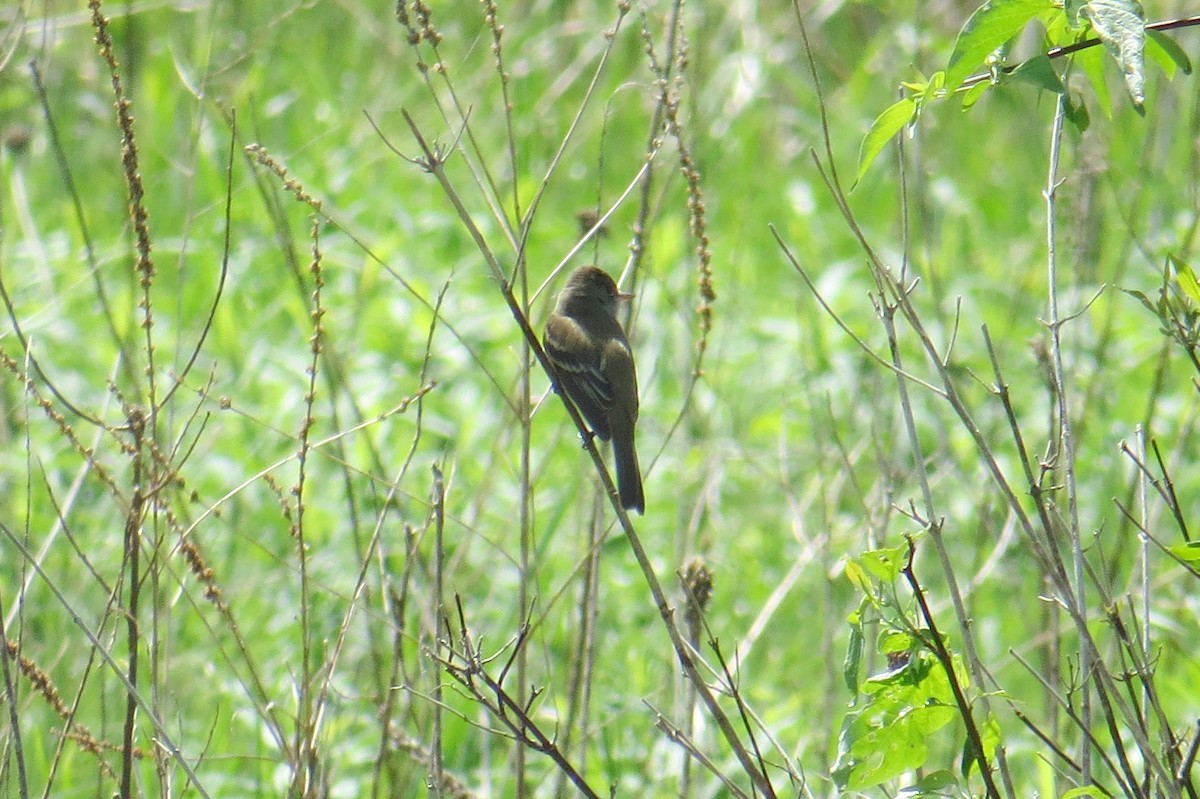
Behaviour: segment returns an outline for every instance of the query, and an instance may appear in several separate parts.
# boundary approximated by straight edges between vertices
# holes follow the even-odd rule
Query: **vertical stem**
[[[444,545],[444,481],[441,469],[435,463],[433,467],[434,485],[434,523],[435,527],[434,592],[433,635],[430,646],[433,651],[437,651],[441,619],[447,618],[445,610],[444,581],[445,552]],[[444,778],[442,727],[443,710],[442,681],[439,673],[435,672],[433,687],[433,742],[431,748],[431,759],[432,783],[430,795],[435,799],[442,798]]]
[[[666,108],[678,40],[683,0],[674,0],[667,23],[665,57],[661,72],[657,79],[661,87],[658,100],[653,109],[645,151],[648,155],[657,151],[659,139],[666,113]],[[646,246],[647,230],[651,218],[653,182],[653,169],[647,169],[642,182],[637,214],[633,227],[633,235],[630,246],[632,268],[630,272],[630,291],[636,294],[638,280],[640,276],[638,269]],[[647,167],[651,163],[648,158]]]
[[[1139,469],[1137,473],[1137,489],[1140,518],[1138,535],[1139,545],[1139,571],[1138,580],[1142,599],[1141,616],[1141,663],[1139,669],[1151,670],[1152,666],[1150,615],[1151,610],[1149,561],[1151,554],[1149,550],[1149,540],[1146,531],[1150,522],[1147,504],[1147,482],[1145,470]],[[1148,730],[1152,704],[1155,700],[1151,693],[1151,682],[1148,678],[1142,680],[1142,700],[1143,718],[1141,722]],[[1146,463],[1145,429],[1140,424],[1135,427],[1135,443],[1139,463]],[[1146,765],[1147,783],[1149,785],[1149,767]]]
[[[17,767],[19,795],[22,799],[28,799],[28,782],[21,730],[17,714],[18,702],[17,691],[10,668],[10,659],[15,662],[19,652],[16,643],[10,650],[7,627],[4,615],[4,603],[0,594],[0,674],[3,680],[3,697],[8,706],[10,738],[12,742],[13,754]],[[31,62],[30,68],[45,108],[45,93],[40,81],[40,76],[35,63]],[[0,196],[0,242],[4,236],[4,201]],[[26,520],[31,517],[28,506],[30,493],[27,489],[26,496]],[[26,445],[26,462],[28,467],[33,449]],[[20,604],[20,594],[18,590],[18,607]],[[27,469],[27,474],[32,474],[32,470]]]
[[[580,746],[574,761],[582,772],[586,770],[589,732],[589,717],[591,682],[595,661],[595,637],[598,609],[600,550],[605,534],[603,522],[604,499],[599,492],[594,492],[592,518],[583,567],[577,616],[579,625],[571,667],[566,710],[559,737],[559,748],[564,756],[571,756],[571,746],[578,740]],[[554,793],[555,799],[565,799],[568,795],[568,774],[560,770]]]
[[[531,459],[531,433],[532,423],[531,374],[533,359],[529,343],[525,339],[521,348],[521,359],[519,395],[517,404],[520,412],[521,438],[520,472],[521,486],[521,499],[519,511],[520,545],[520,573],[518,602],[519,624],[524,630],[530,611],[529,583],[530,579],[531,525],[530,511],[532,500]],[[516,654],[517,699],[522,708],[527,706],[527,647],[519,644]],[[530,313],[530,303],[527,266],[522,253],[518,253],[516,277],[520,293],[520,305],[527,319]],[[516,750],[517,799],[527,796],[525,766],[525,747],[518,743]]]
[[[7,636],[7,631],[3,619],[3,602],[0,596],[0,677],[3,681],[3,697],[8,707],[9,725],[9,734],[13,751],[12,758],[16,761],[18,781],[18,796],[22,799],[28,799],[29,795],[27,775],[21,730],[19,723],[17,690],[10,667],[10,660],[15,663],[19,650],[15,644],[10,648]]]
[[[145,417],[138,408],[130,408],[127,415],[133,438],[133,459],[132,496],[126,522],[124,543],[129,585],[128,603],[125,613],[126,619],[128,656],[126,705],[122,743],[122,765],[119,796],[123,799],[131,799],[133,773],[135,724],[138,707],[137,691],[139,663],[139,635],[138,618],[140,598],[140,534],[145,502],[143,458],[144,452]]]
[[[313,331],[309,339],[310,356],[304,405],[305,416],[302,420],[296,484],[293,491],[295,498],[295,512],[294,535],[296,540],[300,586],[299,615],[301,648],[301,672],[295,742],[295,785],[302,796],[314,790],[317,777],[316,747],[317,713],[314,697],[316,686],[315,670],[312,663],[313,647],[313,633],[311,626],[312,589],[308,567],[305,520],[306,512],[305,496],[308,470],[308,458],[313,446],[311,436],[315,420],[313,415],[316,387],[323,348],[323,314],[321,294],[322,281],[319,219],[314,215],[310,221],[311,259],[309,268],[313,277],[312,310]]]
[[[1061,335],[1062,321],[1059,313],[1057,292],[1058,282],[1056,250],[1056,195],[1063,126],[1067,109],[1067,95],[1059,94],[1052,126],[1048,176],[1044,197],[1046,201],[1049,326],[1051,334],[1051,356],[1059,420],[1059,438],[1058,457],[1063,469],[1067,489],[1074,589],[1077,612],[1073,616],[1079,628],[1080,688],[1080,719],[1084,734],[1081,738],[1080,750],[1081,784],[1091,784],[1091,744],[1087,733],[1091,728],[1091,696],[1092,648],[1086,627],[1087,607],[1086,574],[1078,514],[1078,502],[1074,463],[1074,444],[1061,349]]]

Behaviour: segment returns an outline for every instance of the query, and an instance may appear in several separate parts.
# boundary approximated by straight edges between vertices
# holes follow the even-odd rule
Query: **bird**
[[[566,395],[577,408],[595,435],[603,441],[612,440],[619,499],[624,509],[644,513],[645,505],[642,481],[635,445],[635,429],[639,408],[636,372],[633,355],[625,333],[616,315],[620,300],[631,300],[631,295],[621,293],[612,278],[603,270],[593,265],[577,268],[570,276],[546,324],[542,344],[552,369],[556,390]]]

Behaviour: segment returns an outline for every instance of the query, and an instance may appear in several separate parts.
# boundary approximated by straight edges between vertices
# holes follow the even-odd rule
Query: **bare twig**
[[[988,795],[992,799],[999,799],[1000,793],[993,779],[991,757],[985,748],[969,702],[955,672],[952,655],[946,646],[944,638],[937,627],[935,619],[913,570],[913,557],[915,546],[912,535],[905,535],[908,545],[908,558],[901,572],[905,577],[916,599],[929,634],[926,638],[926,643],[942,665],[966,730],[968,742],[976,761]]]
[[[689,759],[698,763],[722,783],[732,796],[742,799],[751,799],[748,795],[735,783],[695,744],[690,735],[677,725],[669,721],[665,715],[648,700],[643,699],[643,703],[655,714],[655,725],[669,740],[678,745],[685,751]]]
[[[431,653],[453,679],[457,682],[496,719],[521,746],[548,756],[567,777],[580,793],[589,799],[599,799],[600,794],[592,788],[581,774],[558,747],[554,737],[545,733],[530,715],[530,709],[539,692],[534,692],[528,702],[520,701],[510,694],[504,682],[516,650],[525,645],[528,639],[528,624],[523,622],[508,662],[498,678],[491,677],[486,668],[488,659],[478,647],[468,629],[461,598],[456,594],[455,599],[458,616],[458,641],[452,640],[447,618],[447,639],[440,642],[437,651]]]

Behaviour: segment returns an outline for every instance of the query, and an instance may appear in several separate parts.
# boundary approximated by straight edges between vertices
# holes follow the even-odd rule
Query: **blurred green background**
[[[686,59],[668,83],[678,102],[678,132],[650,131],[672,6],[537,1],[499,9],[506,101],[483,4],[451,1],[431,7],[440,43],[412,45],[392,6],[354,1],[104,3],[132,115],[155,271],[148,290],[139,283],[112,83],[88,9],[31,0],[0,11],[0,274],[7,299],[0,461],[0,593],[9,644],[54,683],[73,720],[97,740],[94,752],[14,660],[9,665],[18,719],[6,728],[2,794],[19,797],[18,757],[33,795],[98,796],[116,791],[126,693],[113,668],[127,668],[125,524],[142,496],[138,793],[171,796],[194,792],[145,715],[150,706],[210,796],[294,795],[302,729],[310,730],[314,796],[425,796],[437,684],[444,686],[444,766],[475,796],[517,796],[513,746],[489,715],[440,671],[429,654],[446,606],[438,606],[432,466],[445,473],[444,582],[499,671],[522,622],[519,586],[527,590],[532,717],[565,738],[591,784],[627,796],[679,796],[682,750],[656,729],[653,706],[680,726],[691,713],[668,640],[619,527],[600,546],[588,708],[569,719],[592,522],[612,527],[576,433],[539,367],[532,370],[530,527],[521,572],[521,334],[465,225],[434,178],[396,154],[421,155],[401,111],[450,154],[445,174],[506,271],[519,262],[495,209],[512,219],[514,187],[523,211],[545,189],[522,251],[532,293],[579,239],[579,211],[607,210],[633,181],[657,135],[630,335],[639,369],[647,514],[635,522],[660,577],[680,602],[676,570],[699,556],[715,575],[707,622],[765,730],[808,779],[802,795],[827,796],[841,717],[852,697],[842,678],[848,618],[860,599],[841,573],[845,559],[921,529],[906,513],[926,473],[992,686],[1042,725],[1060,712],[1012,650],[1049,672],[1072,670],[1070,632],[1052,629],[1044,584],[968,435],[939,396],[910,386],[925,460],[915,464],[903,427],[895,380],[823,311],[770,234],[773,224],[840,320],[874,352],[888,353],[868,263],[812,161],[825,155],[818,100],[824,103],[837,173],[850,180],[862,135],[904,81],[942,69],[971,5],[954,2],[801,3],[822,92],[819,98],[790,5],[695,1],[681,10]],[[1132,462],[1118,450],[1140,425],[1160,445],[1182,507],[1197,511],[1195,370],[1124,287],[1156,296],[1167,252],[1189,259],[1197,231],[1197,83],[1152,71],[1144,117],[1127,103],[1113,66],[1109,108],[1076,75],[1067,79],[1092,124],[1064,135],[1058,226],[1064,347],[1077,445],[1080,520],[1106,604],[1140,603],[1138,538],[1112,500],[1138,507]],[[1055,400],[1046,378],[1046,186],[1054,98],[1016,83],[996,88],[967,114],[951,101],[930,109],[904,143],[904,170],[891,147],[849,197],[858,224],[883,260],[919,280],[912,296],[935,343],[952,350],[957,385],[1018,494],[1028,495],[980,330],[991,332],[1030,455],[1048,458]],[[1160,695],[1183,735],[1200,712],[1196,582],[1152,549],[1153,648]],[[716,302],[697,381],[699,271],[678,142],[699,169]],[[1022,796],[1056,789],[1043,744],[1005,709],[998,719]],[[623,272],[640,207],[636,190],[571,262]],[[937,613],[954,627],[940,566],[922,542],[916,564]],[[257,142],[321,205],[319,216],[242,150]],[[562,795],[553,762],[529,753],[526,795]],[[138,459],[121,403],[146,408],[161,403]],[[692,736],[722,771],[737,768],[703,715]],[[936,384],[935,372],[905,325],[899,331],[907,370]],[[956,767],[962,728],[929,741],[941,768]],[[1166,542],[1180,543],[1162,503],[1150,497],[1146,524]],[[688,796],[729,795],[710,773],[697,774]],[[539,332],[560,280],[528,303]],[[316,303],[323,347],[308,403]],[[322,287],[314,296],[312,225],[317,225]],[[310,444],[300,477],[301,430],[311,415]],[[1147,19],[1164,19],[1174,8],[1149,2]],[[1176,38],[1194,56],[1194,33]]]

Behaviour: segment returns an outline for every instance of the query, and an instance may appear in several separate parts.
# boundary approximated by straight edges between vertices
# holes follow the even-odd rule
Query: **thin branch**
[[[944,638],[937,628],[936,621],[913,570],[914,541],[910,534],[905,534],[908,545],[907,561],[901,571],[907,580],[920,608],[922,618],[929,632],[927,643],[943,668],[965,727],[970,748],[976,761],[989,798],[999,799],[1000,793],[993,779],[990,756],[985,747],[972,710],[957,676],[951,653],[946,646]]]

